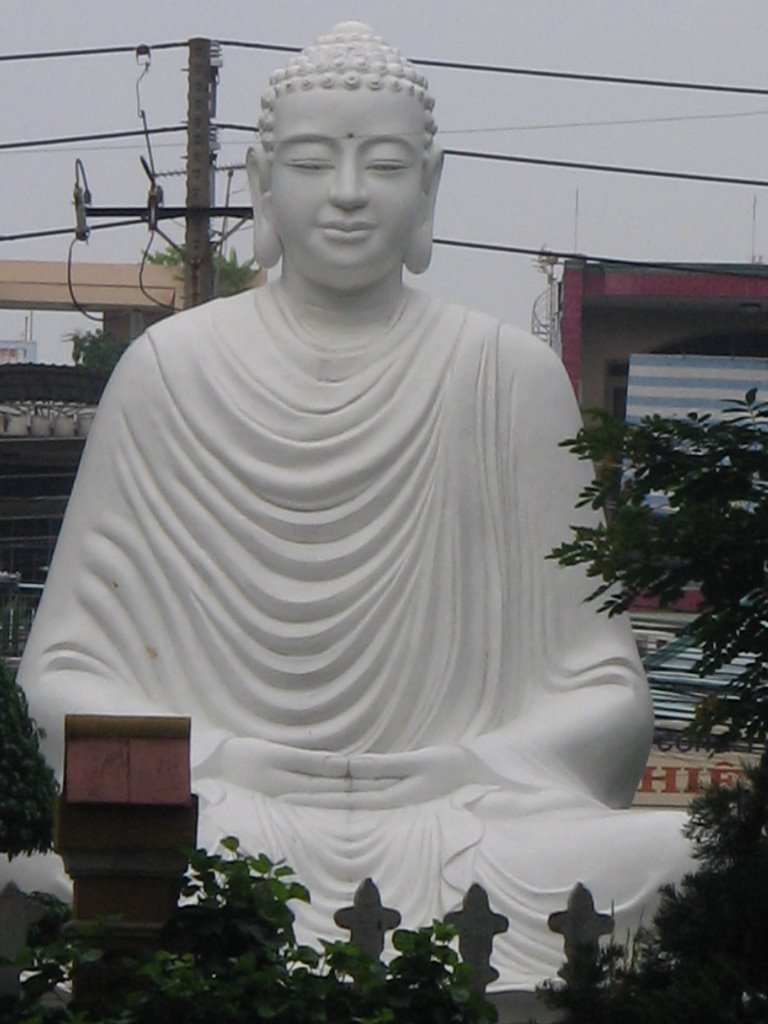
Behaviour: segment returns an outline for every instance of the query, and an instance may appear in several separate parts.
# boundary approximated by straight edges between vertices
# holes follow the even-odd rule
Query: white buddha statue
[[[598,615],[579,569],[560,569],[547,555],[589,511],[573,511],[587,469],[559,445],[580,423],[572,390],[557,356],[527,334],[403,286],[402,273],[427,269],[441,160],[426,82],[401,55],[357,23],[346,22],[275,74],[264,101],[259,142],[249,154],[258,260],[282,270],[273,284],[172,317],[131,345],[110,382],[94,424],[20,676],[54,764],[60,763],[65,713],[189,714],[193,722],[193,784],[201,799],[201,840],[212,848],[223,834],[236,833],[247,848],[289,861],[314,898],[298,920],[305,937],[334,935],[333,916],[367,875],[412,927],[444,916],[477,880],[512,926],[495,944],[496,988],[526,988],[554,974],[562,960],[561,939],[545,923],[580,879],[603,909],[615,904],[619,935],[642,914],[649,920],[657,886],[679,877],[688,860],[676,813],[615,810],[630,804],[653,729],[649,695],[627,622]]]

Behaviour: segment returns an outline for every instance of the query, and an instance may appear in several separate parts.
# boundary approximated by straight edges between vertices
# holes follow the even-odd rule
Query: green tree
[[[214,282],[214,297],[231,296],[254,286],[258,272],[254,258],[241,263],[233,249],[227,257],[214,252],[213,256]],[[169,247],[148,257],[148,262],[157,265],[180,268],[180,278],[184,262],[184,248]]]
[[[682,1021],[700,1024],[762,1024],[768,1021],[768,816],[768,754],[757,766],[748,770],[745,780],[730,788],[710,789],[693,803],[686,833],[692,842],[699,869],[685,877],[679,885],[664,888],[652,928],[641,934],[629,952],[613,945],[596,956],[588,953],[574,982],[564,986],[546,984],[543,995],[549,1004],[566,1012],[566,1024],[678,1024]]]
[[[572,539],[561,544],[552,554],[564,565],[585,564],[588,575],[601,581],[591,596],[603,599],[602,608],[611,614],[626,610],[639,595],[655,596],[664,607],[674,604],[692,583],[702,595],[698,613],[687,630],[691,643],[701,648],[697,669],[703,676],[743,655],[745,669],[722,695],[702,704],[696,727],[705,735],[716,725],[726,725],[732,736],[741,735],[763,744],[768,733],[768,405],[750,391],[742,402],[729,403],[722,421],[691,413],[686,419],[647,417],[638,424],[626,424],[599,411],[594,423],[563,443],[580,457],[592,459],[599,467],[597,478],[582,492],[580,504],[606,511],[608,521],[595,527],[576,527]],[[661,511],[647,500],[654,495],[664,495],[665,506]]]
[[[66,337],[72,344],[72,358],[76,365],[108,375],[113,371],[119,359],[130,343],[128,339],[118,338],[103,330],[92,330],[86,331],[76,330],[69,333]]]
[[[44,760],[39,747],[39,732],[29,715],[25,696],[16,684],[14,677],[7,665],[0,660],[0,851],[12,857],[22,853],[50,850],[52,838],[53,806],[57,791],[53,772]]]
[[[693,730],[704,736],[716,725],[724,726],[731,737],[744,735],[764,746],[768,727],[768,434],[768,405],[751,390],[742,402],[730,403],[721,422],[693,413],[683,420],[649,416],[633,426],[601,413],[564,446],[599,466],[596,478],[582,493],[581,503],[607,512],[607,522],[591,528],[575,527],[573,538],[559,546],[552,555],[564,565],[585,565],[587,574],[599,582],[592,596],[609,615],[624,611],[640,594],[657,597],[662,605],[674,605],[689,584],[695,584],[702,598],[698,612],[688,629],[689,640],[701,648],[697,669],[703,676],[740,656],[745,666],[742,675],[719,697],[702,705]],[[612,946],[583,966],[576,986],[547,986],[547,999],[565,1011],[570,1024],[655,1024],[694,1020],[699,1024],[764,1024],[768,1019],[768,758],[765,751],[758,765],[748,770],[744,780],[731,788],[711,789],[694,802],[685,832],[692,842],[698,870],[664,891],[652,926],[629,952]],[[663,496],[662,508],[648,499]]]

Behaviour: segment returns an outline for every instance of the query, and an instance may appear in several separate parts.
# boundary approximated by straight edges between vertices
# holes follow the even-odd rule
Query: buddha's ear
[[[435,142],[425,162],[423,183],[424,197],[423,218],[413,229],[405,254],[404,261],[408,270],[415,274],[423,273],[431,263],[435,207],[443,165],[444,155],[441,148]]]
[[[271,166],[269,158],[262,145],[258,145],[247,150],[246,167],[254,211],[254,255],[259,266],[267,269],[275,266],[280,260],[282,253],[282,245],[273,222],[272,211],[272,201],[270,188],[271,178]]]

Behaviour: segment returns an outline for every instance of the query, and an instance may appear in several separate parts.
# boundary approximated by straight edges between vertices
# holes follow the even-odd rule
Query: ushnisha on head
[[[427,79],[395,48],[385,42],[363,23],[351,21],[338,24],[330,34],[320,36],[314,44],[305,48],[282,69],[275,70],[269,79],[270,88],[262,97],[259,130],[262,147],[268,154],[274,150],[274,105],[282,97],[311,89],[387,90],[413,97],[424,109],[424,146],[426,151],[432,147],[437,128],[433,115],[435,100],[429,95]]]
[[[247,166],[254,207],[254,253],[261,267],[273,267],[284,257],[281,279],[284,286],[298,278],[336,293],[361,292],[387,281],[398,288],[403,267],[421,274],[430,264],[435,201],[443,162],[426,79],[397,51],[360,22],[344,22],[271,75],[269,89],[263,98],[258,141],[248,152]]]

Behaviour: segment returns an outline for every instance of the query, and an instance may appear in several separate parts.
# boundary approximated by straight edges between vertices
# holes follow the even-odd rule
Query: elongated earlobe
[[[425,272],[431,261],[433,242],[434,218],[436,201],[443,164],[443,152],[436,148],[429,158],[425,170],[425,203],[423,219],[412,231],[404,256],[405,267],[412,273],[417,274]]]
[[[423,224],[413,232],[404,256],[404,262],[407,269],[414,274],[420,274],[426,271],[431,261],[433,241],[432,223],[431,218],[428,224]]]
[[[269,189],[270,171],[268,158],[262,147],[249,149],[246,160],[246,166],[254,212],[254,256],[260,266],[267,269],[276,266],[282,255],[282,245],[273,223],[271,211],[271,193]]]
[[[282,256],[282,245],[279,237],[270,220],[264,215],[263,211],[257,212],[258,204],[254,204],[254,255],[259,266],[268,269],[277,265]]]

